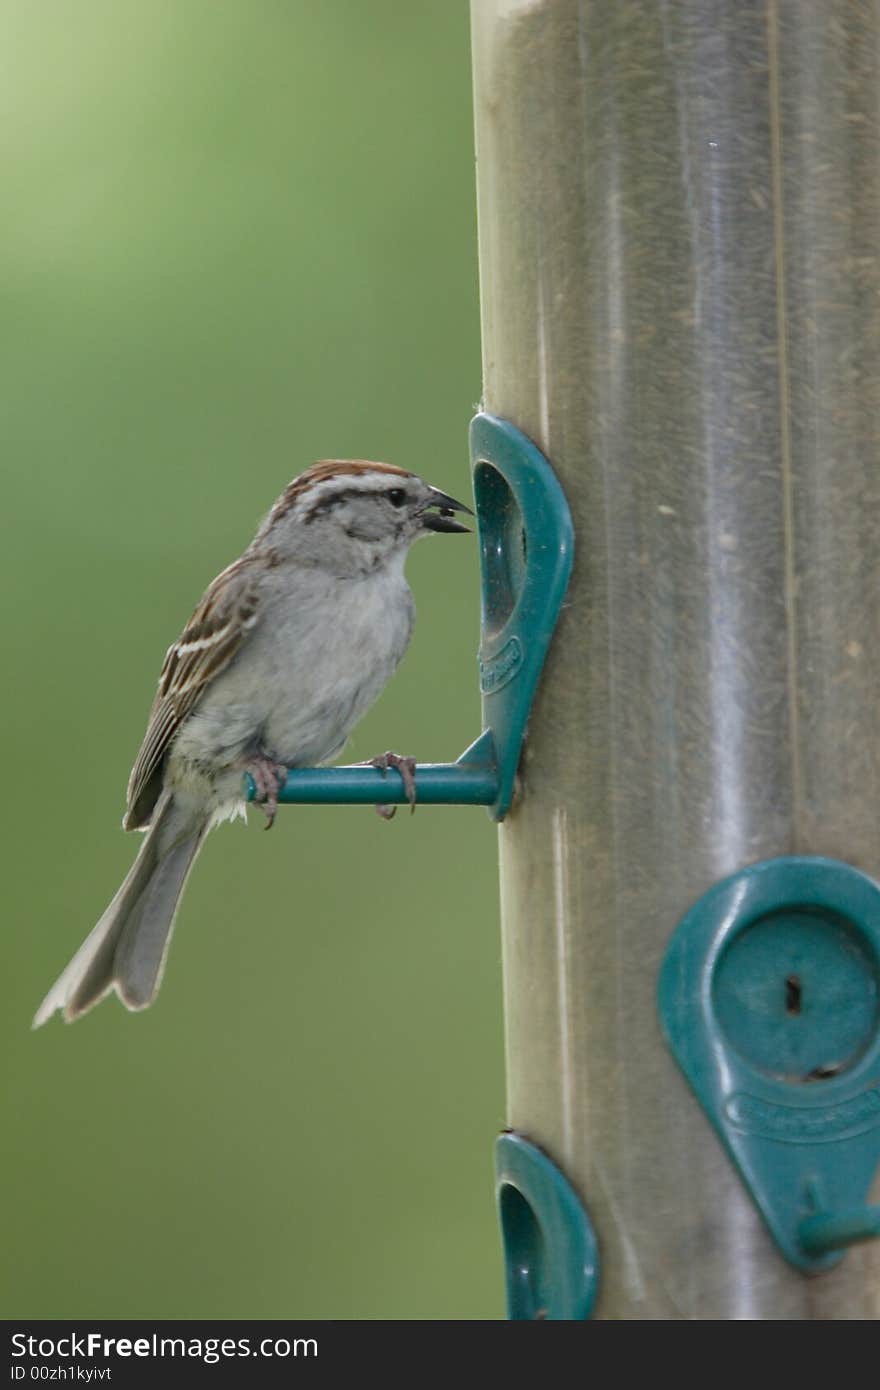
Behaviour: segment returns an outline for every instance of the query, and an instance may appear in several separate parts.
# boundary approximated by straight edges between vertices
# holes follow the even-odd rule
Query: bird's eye
[[[393,488],[388,491],[386,495],[391,504],[396,507],[402,506],[406,500],[406,493],[404,489],[400,488]]]

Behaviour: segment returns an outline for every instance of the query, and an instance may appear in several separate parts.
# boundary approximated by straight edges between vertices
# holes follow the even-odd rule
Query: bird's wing
[[[124,829],[137,829],[148,824],[161,788],[163,761],[181,725],[211,680],[225,668],[259,618],[258,563],[253,556],[244,556],[226,569],[210,585],[180,637],[167,651],[144,739],[129,779]]]

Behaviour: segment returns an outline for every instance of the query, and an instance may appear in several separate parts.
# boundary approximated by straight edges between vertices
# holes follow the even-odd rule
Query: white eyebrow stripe
[[[408,479],[399,475],[382,473],[377,470],[368,473],[348,474],[340,474],[311,485],[303,491],[296,505],[310,510],[336,494],[340,495],[354,491],[369,492],[387,491],[395,487],[405,488]]]

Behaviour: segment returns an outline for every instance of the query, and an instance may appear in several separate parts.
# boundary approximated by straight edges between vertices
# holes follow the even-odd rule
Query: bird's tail
[[[34,1029],[42,1025],[57,1010],[62,1010],[66,1021],[71,1021],[92,1007],[113,988],[127,1009],[138,1010],[150,1005],[159,988],[178,904],[191,868],[208,829],[208,819],[201,814],[178,803],[170,790],[164,791],[156,806],[153,819],[136,859],[112,902],[44,999],[33,1020]]]

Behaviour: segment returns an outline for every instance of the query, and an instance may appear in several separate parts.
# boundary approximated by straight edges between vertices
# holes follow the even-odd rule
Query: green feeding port
[[[519,1134],[507,1132],[499,1136],[496,1147],[496,1190],[504,1251],[508,1314],[511,1320],[587,1320],[592,1314],[598,1289],[599,1257],[595,1233],[589,1218],[574,1189],[554,1162],[538,1147]]]
[[[670,943],[659,980],[659,1014],[670,1047],[748,1187],[781,1251],[797,1267],[812,1273],[836,1263],[846,1245],[880,1235],[880,1208],[865,1204],[880,1153],[880,886],[853,867],[828,858],[784,857],[748,867],[712,888],[684,917]]]
[[[455,763],[417,764],[415,775],[417,801],[422,804],[486,805],[494,819],[501,820],[509,809],[529,711],[568,583],[573,557],[573,529],[566,499],[546,458],[526,436],[506,421],[481,413],[471,423],[471,447],[481,562],[482,624],[479,664],[484,731]],[[292,804],[402,804],[408,799],[398,771],[384,772],[371,766],[351,765],[339,767],[290,769],[278,802]],[[247,800],[253,800],[255,790],[251,777],[246,776]]]
[[[714,1005],[720,1031],[745,1061],[768,1076],[787,1082],[817,1082],[842,1073],[862,1056],[876,1036],[878,1021],[878,968],[864,937],[843,914],[806,905],[772,911],[734,936],[720,957],[713,981]]]

